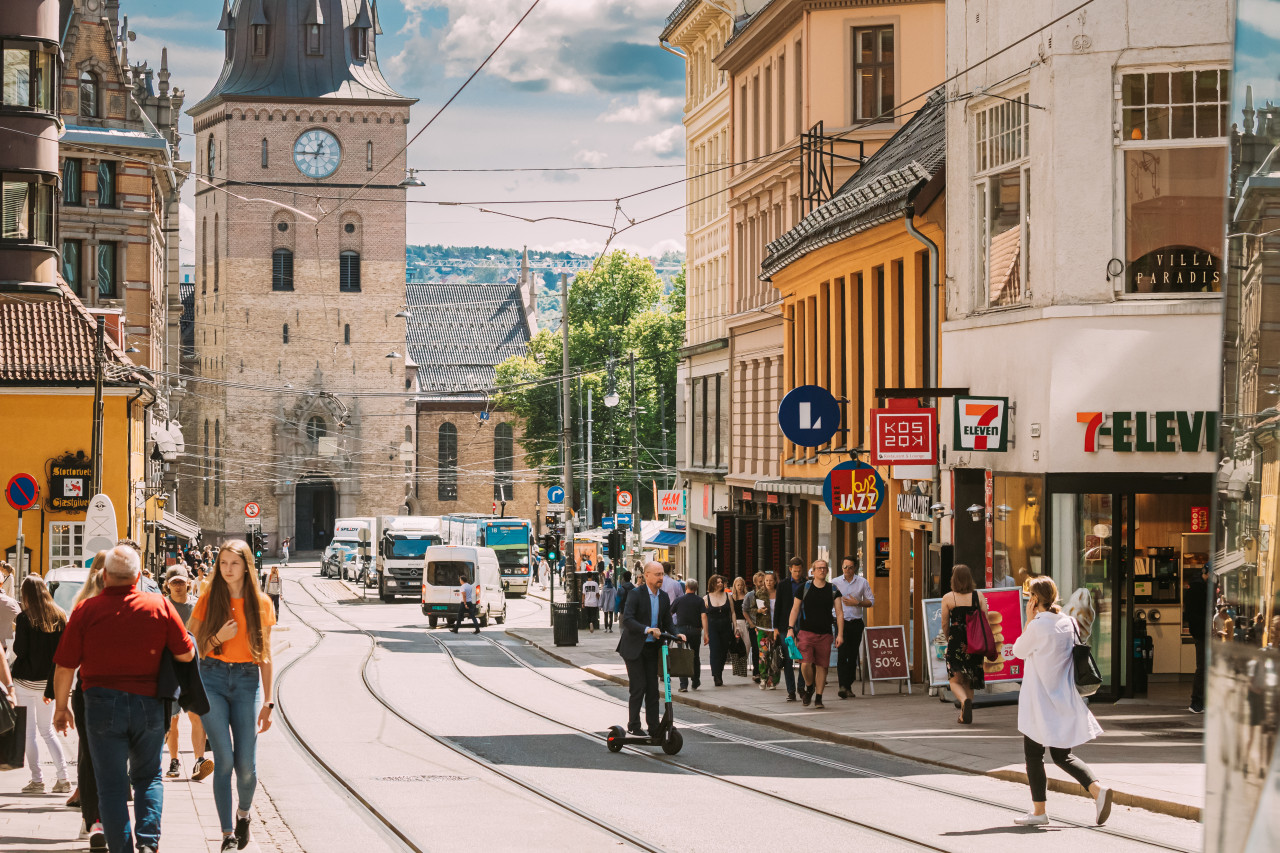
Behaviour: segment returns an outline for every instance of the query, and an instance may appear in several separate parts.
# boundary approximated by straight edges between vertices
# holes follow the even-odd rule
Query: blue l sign
[[[547,495],[549,503],[554,504],[560,504],[564,502],[565,492],[563,487],[559,486],[553,486],[548,489]]]
[[[779,405],[778,418],[779,425],[785,436],[795,444],[805,447],[817,447],[829,442],[839,429],[841,418],[839,406],[833,396],[825,389],[816,385],[798,386],[785,396]]]

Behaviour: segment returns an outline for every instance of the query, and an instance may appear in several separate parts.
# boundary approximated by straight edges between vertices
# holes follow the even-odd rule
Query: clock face
[[[296,141],[293,153],[295,164],[301,173],[311,178],[325,178],[335,172],[341,160],[341,148],[337,139],[329,132],[317,128],[305,132]]]

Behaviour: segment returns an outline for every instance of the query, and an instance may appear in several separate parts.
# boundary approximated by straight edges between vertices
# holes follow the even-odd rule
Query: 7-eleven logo
[[[1003,452],[1005,448],[1007,421],[1006,413],[1008,404],[1006,398],[956,398],[956,444],[959,449],[966,450]]]

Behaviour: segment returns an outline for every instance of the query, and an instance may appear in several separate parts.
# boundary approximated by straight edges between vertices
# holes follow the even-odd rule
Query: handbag
[[[803,656],[799,648],[793,635],[787,634],[785,638],[785,644],[787,656],[793,661],[799,661],[803,660]]]
[[[988,647],[988,637],[991,637],[989,622],[984,612],[980,608],[976,608],[966,616],[966,645],[968,654],[981,654],[988,657],[994,653],[994,642],[992,638],[991,647]]]
[[[11,705],[9,699],[8,695],[5,691],[0,691],[0,736],[4,735],[11,731],[15,725],[18,707]]]
[[[695,676],[694,664],[695,660],[695,652],[686,645],[677,645],[673,643],[668,645],[667,652],[667,665],[669,677],[682,677],[689,678]]]
[[[4,771],[20,769],[24,766],[26,739],[26,708],[10,706],[6,697],[0,697],[0,708],[6,708],[13,721],[12,726],[4,734],[0,734],[0,771]]]
[[[734,656],[744,656],[748,653],[743,639],[739,636],[735,635],[729,646],[729,655]]]
[[[1078,622],[1073,618],[1074,641],[1072,651],[1075,687],[1080,696],[1085,697],[1092,696],[1100,687],[1102,683],[1102,677],[1092,653],[1091,646],[1081,641]]]

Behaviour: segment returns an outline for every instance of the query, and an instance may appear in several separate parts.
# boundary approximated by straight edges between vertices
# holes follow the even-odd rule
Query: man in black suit
[[[662,593],[663,569],[662,564],[652,560],[644,566],[644,585],[637,587],[627,595],[621,619],[622,628],[617,650],[624,660],[627,668],[630,692],[628,732],[642,737],[644,733],[640,726],[640,707],[644,703],[649,734],[653,735],[657,730],[661,716],[658,680],[661,668],[660,635],[674,631],[668,598]]]
[[[789,562],[787,573],[776,571],[777,595],[775,603],[775,627],[781,631],[779,642],[786,636],[789,615],[795,600],[802,596],[805,581],[805,569],[803,561],[797,557],[793,557]],[[792,702],[797,700],[797,676],[792,662],[784,646],[782,650],[782,669],[787,691],[787,701]],[[805,687],[803,675],[799,676],[799,690],[804,693]]]

